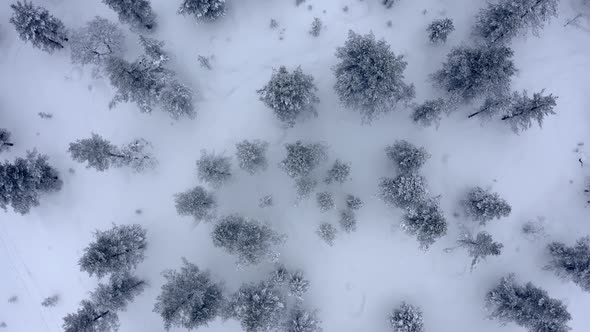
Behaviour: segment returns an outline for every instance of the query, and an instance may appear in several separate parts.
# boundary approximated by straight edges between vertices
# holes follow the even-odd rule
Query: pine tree
[[[438,201],[434,199],[427,199],[420,202],[416,205],[408,208],[406,213],[403,217],[401,227],[409,234],[416,237],[420,245],[421,249],[426,250],[438,239],[446,234],[447,230],[447,222]]]
[[[212,234],[213,244],[217,247],[223,248],[229,253],[238,257],[238,265],[255,265],[266,259],[272,258],[274,254],[274,246],[283,243],[283,238],[270,227],[256,220],[237,215],[229,215],[220,219],[214,227]]]
[[[157,67],[161,67],[167,63],[170,59],[170,57],[164,49],[165,43],[156,39],[143,36],[139,35],[139,42],[145,52],[145,56],[142,60],[145,62],[151,62],[152,66]]]
[[[339,223],[342,229],[347,233],[353,232],[356,231],[357,227],[357,219],[355,214],[353,210],[349,209],[344,209],[340,211],[340,216]]]
[[[228,182],[232,175],[231,170],[231,158],[223,155],[216,155],[212,153],[208,153],[204,150],[202,150],[200,159],[197,161],[198,179],[210,185],[214,188],[219,188],[224,184]]]
[[[236,155],[238,162],[238,167],[252,175],[266,170],[268,163],[266,156],[267,148],[268,150],[269,143],[265,141],[255,140],[252,141],[244,140],[236,144]]]
[[[426,188],[426,180],[420,175],[413,173],[402,174],[394,178],[382,178],[379,185],[378,196],[385,202],[396,207],[405,208],[416,204],[422,201],[428,192]]]
[[[290,274],[289,270],[281,263],[277,263],[275,268],[271,273],[269,278],[270,282],[271,283],[279,285],[286,283],[289,278]]]
[[[308,289],[310,284],[309,280],[305,279],[302,271],[297,271],[290,274],[288,285],[289,289],[289,295],[293,296],[301,300],[304,294]]]
[[[496,115],[500,113],[506,113],[507,109],[510,105],[512,101],[512,95],[508,95],[506,96],[495,96],[487,97],[484,101],[483,105],[475,112],[470,114],[467,118],[472,118],[476,116],[480,117],[484,119],[489,119]]]
[[[73,63],[84,65],[89,64],[100,65],[104,62],[105,58],[112,57],[121,57],[125,49],[124,45],[125,39],[123,32],[117,25],[104,18],[96,16],[93,20],[87,22],[85,26],[72,33],[71,40],[71,58]]]
[[[265,281],[257,283],[244,284],[240,288],[232,297],[225,315],[228,317],[234,318],[240,321],[242,329],[248,332],[261,332],[272,331],[279,328],[286,310],[286,302],[283,294],[279,287]]]
[[[355,196],[351,194],[347,194],[346,199],[346,205],[348,209],[353,210],[358,210],[364,206],[364,202],[358,197]]]
[[[147,284],[145,280],[140,279],[126,272],[111,275],[108,284],[99,284],[95,291],[91,293],[91,301],[103,310],[108,310],[112,312],[120,311],[125,311],[128,304],[132,302],[134,298],[143,292]]]
[[[583,290],[590,293],[590,237],[586,236],[579,239],[574,246],[569,247],[562,243],[558,242],[553,242],[547,246],[550,257],[550,261],[547,267],[547,269],[554,271],[558,276],[564,279],[570,279]]]
[[[183,265],[179,271],[173,270],[167,270],[163,274],[167,282],[162,286],[160,295],[158,295],[154,308],[154,312],[159,313],[164,321],[165,330],[169,330],[172,327],[184,328],[188,330],[197,329],[208,324],[220,315],[225,302],[223,285],[212,280],[211,275],[208,271],[202,271],[194,264],[190,263],[185,259],[183,259]]]
[[[341,160],[337,159],[327,173],[328,173],[324,181],[326,184],[330,184],[333,182],[343,183],[349,180],[350,170],[350,164],[342,162]]]
[[[470,256],[472,257],[471,268],[473,270],[480,260],[485,258],[489,256],[496,256],[500,255],[503,247],[503,244],[493,241],[492,237],[488,232],[482,231],[477,234],[475,238],[470,234],[466,233],[461,239],[457,241],[458,245],[467,249]]]
[[[3,128],[0,128],[0,153],[4,151],[8,151],[14,144],[11,140],[11,132]]]
[[[334,208],[335,204],[334,199],[332,193],[328,192],[320,192],[316,194],[316,201],[319,208],[321,212],[326,212]]]
[[[216,20],[221,17],[225,16],[227,8],[226,7],[226,0],[184,0],[179,9],[177,14],[186,15],[192,15],[196,18],[197,22],[211,22]]]
[[[566,323],[572,319],[565,305],[559,300],[549,297],[546,291],[528,282],[524,286],[517,283],[513,274],[508,275],[510,276],[503,277],[497,285],[486,294],[486,301],[491,318],[499,319],[501,323],[515,322],[518,325],[527,329],[531,332],[566,332],[570,330]]]
[[[180,216],[192,216],[197,222],[201,220],[210,221],[215,217],[215,212],[217,205],[217,201],[216,197],[201,186],[197,186],[185,192],[176,194],[175,197],[175,204],[177,212]]]
[[[81,303],[81,307],[76,313],[65,316],[63,326],[64,332],[114,332],[118,331],[119,325],[119,321],[117,312],[101,308],[93,302],[84,299]]]
[[[146,238],[146,231],[140,224],[132,224],[119,226],[115,225],[111,228],[105,231],[101,231],[97,230],[94,235],[96,240],[84,249],[84,253],[79,261],[80,269],[89,273],[90,277],[95,274],[99,279],[110,273],[122,273],[134,269],[145,257],[144,253],[147,245]]]
[[[529,129],[532,125],[533,121],[536,121],[541,128],[545,117],[551,114],[555,114],[554,108],[556,105],[556,97],[551,94],[547,96],[542,95],[544,91],[534,93],[532,98],[528,97],[526,90],[521,94],[515,92],[512,97],[510,106],[507,109],[506,114],[500,119],[508,122],[512,130],[516,133]]]
[[[316,95],[317,88],[311,75],[304,74],[301,68],[297,67],[293,72],[289,72],[283,65],[276,71],[274,71],[269,82],[261,89],[257,91],[260,96],[260,100],[268,107],[271,108],[279,120],[287,127],[293,127],[297,121],[310,116],[317,117],[316,103],[319,103],[319,99]]]
[[[437,19],[431,22],[428,27],[427,30],[429,37],[430,42],[435,44],[442,43],[446,42],[449,34],[455,30],[455,28],[452,19],[448,18],[443,18],[441,19]]]
[[[467,192],[466,199],[462,201],[467,216],[484,225],[495,218],[498,219],[509,216],[511,209],[510,205],[496,193],[493,193],[480,187],[474,187]]]
[[[287,144],[285,146],[287,153],[287,157],[281,162],[280,166],[290,177],[295,178],[308,176],[314,169],[327,159],[327,148],[323,145],[319,143],[305,143],[301,141],[296,141],[295,143]]]
[[[155,17],[156,17],[152,10],[149,0],[102,0],[103,2],[118,14],[119,20],[123,23],[129,24],[133,30],[140,32],[152,32],[156,26]]]
[[[475,48],[462,46],[453,48],[447,56],[447,61],[443,64],[443,68],[432,75],[432,79],[436,85],[452,95],[456,95],[462,99],[469,100],[482,96],[497,96],[506,95],[510,86],[511,77],[516,73],[516,69],[512,59],[513,51],[509,48],[504,46],[494,47],[483,47]]]
[[[329,246],[333,246],[337,231],[336,227],[329,223],[325,222],[325,223],[320,224],[316,232],[317,235],[326,242]]]
[[[30,209],[40,204],[39,200],[40,194],[46,193],[57,192],[61,190],[63,182],[59,177],[59,172],[47,163],[48,157],[44,155],[40,155],[35,151],[27,152],[27,158],[16,158],[15,162],[12,164],[7,161],[0,165],[0,207],[6,211],[8,206],[11,206],[14,211],[22,215],[29,213]]]
[[[323,330],[321,327],[321,320],[317,316],[317,311],[309,311],[304,309],[299,306],[297,306],[289,311],[288,317],[283,327],[285,332],[322,332]]]
[[[474,28],[474,35],[489,44],[502,43],[506,43],[519,34],[526,32],[526,30],[532,30],[533,34],[538,35],[539,30],[549,21],[551,17],[556,17],[559,0],[521,0],[517,1],[507,0],[501,0],[495,3],[488,3],[488,6],[480,11],[476,18],[477,22]]]
[[[23,1],[18,1],[10,6],[14,11],[10,21],[14,26],[21,40],[31,42],[33,46],[52,54],[53,51],[63,49],[65,44],[68,40],[66,29],[62,21],[50,14],[48,10],[40,6],[34,6],[31,2]]]
[[[396,140],[392,146],[389,146],[385,149],[387,157],[395,164],[401,173],[409,173],[418,171],[430,157],[427,151],[422,147],[418,147],[404,140]]]
[[[315,17],[311,25],[311,27],[309,33],[314,37],[319,37],[320,34],[323,27],[322,21],[319,18]]]
[[[423,314],[420,308],[403,302],[398,308],[396,308],[390,316],[389,319],[390,324],[393,329],[393,332],[424,332]]]
[[[437,98],[439,99],[427,100],[422,104],[414,107],[411,117],[414,122],[424,127],[428,127],[433,125],[438,128],[439,125],[442,118],[442,113],[448,111],[447,106],[445,102],[442,98]]]
[[[373,34],[361,35],[349,31],[348,39],[343,47],[337,48],[336,56],[340,61],[334,68],[336,79],[335,90],[339,97],[340,101],[345,107],[358,110],[362,115],[363,121],[369,122],[379,115],[393,110],[397,104],[401,102],[405,103],[414,98],[415,92],[414,86],[403,81],[404,77],[403,73],[407,65],[402,56],[397,56],[390,50],[390,46],[383,40],[376,41]]]

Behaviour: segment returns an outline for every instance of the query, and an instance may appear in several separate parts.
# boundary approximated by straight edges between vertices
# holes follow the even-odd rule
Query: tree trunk
[[[102,313],[98,316],[93,319],[93,321],[96,321],[101,318],[110,313],[110,311],[108,310]]]

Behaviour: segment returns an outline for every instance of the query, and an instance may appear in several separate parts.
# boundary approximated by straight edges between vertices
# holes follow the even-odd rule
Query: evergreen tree
[[[52,54],[53,51],[63,49],[65,44],[68,40],[66,29],[62,21],[50,14],[48,10],[40,6],[34,6],[32,2],[22,1],[18,1],[14,4],[9,5],[14,11],[10,21],[14,26],[20,38],[24,41],[29,41],[33,46]]]
[[[328,173],[324,181],[326,184],[330,184],[333,182],[337,182],[342,183],[346,182],[349,178],[350,172],[350,168],[351,168],[349,163],[345,163],[337,159],[334,163],[332,167],[328,171]]]
[[[265,141],[255,140],[252,141],[244,140],[236,144],[236,155],[239,167],[245,171],[252,175],[267,169],[268,163],[266,156],[267,148],[268,150],[269,143]]]
[[[424,332],[423,314],[420,308],[403,302],[398,308],[396,308],[390,316],[389,319],[390,324],[394,332]]]
[[[110,273],[116,274],[129,271],[135,268],[145,257],[144,253],[147,245],[146,238],[146,231],[140,224],[132,224],[119,226],[115,225],[111,228],[105,231],[95,231],[95,241],[91,243],[84,249],[84,253],[79,261],[80,269],[89,273],[90,277],[95,274],[99,279]]]
[[[424,127],[428,127],[433,125],[438,128],[442,117],[443,112],[447,111],[447,106],[445,102],[441,97],[437,99],[425,101],[423,104],[415,106],[412,113],[411,117],[414,122]]]
[[[586,236],[579,239],[574,246],[569,247],[562,243],[558,242],[553,242],[547,246],[550,257],[550,262],[547,267],[548,269],[552,270],[560,277],[564,279],[570,279],[577,285],[587,292],[590,292],[590,237]]]
[[[498,219],[509,216],[511,209],[510,205],[496,193],[493,193],[480,187],[474,187],[467,192],[466,199],[462,201],[467,216],[484,225],[495,218]]]
[[[401,226],[408,234],[415,236],[420,244],[420,248],[426,250],[438,239],[446,234],[447,230],[447,222],[437,200],[433,199],[427,199],[420,202],[416,205],[408,208],[406,213],[403,218]]]
[[[297,306],[290,310],[288,317],[284,325],[284,332],[322,332],[323,330],[321,327],[321,320],[317,316],[317,311],[309,311],[304,309],[299,306]]]
[[[320,34],[323,27],[323,23],[322,22],[319,18],[315,17],[311,25],[311,27],[309,33],[314,37],[319,37]]]
[[[83,300],[81,303],[81,307],[76,313],[65,316],[63,326],[64,332],[114,332],[118,331],[119,325],[118,314],[114,311],[104,309],[91,301]]]
[[[442,19],[437,19],[431,22],[428,27],[427,31],[429,35],[429,39],[431,43],[445,43],[447,40],[449,34],[455,30],[455,28],[452,19],[448,18],[444,18]]]
[[[256,220],[250,219],[237,215],[230,215],[220,219],[214,227],[212,234],[213,244],[217,247],[223,248],[230,254],[238,256],[238,265],[254,265],[259,263],[265,259],[270,258],[274,255],[273,246],[283,243],[283,238],[268,226]]]
[[[217,200],[213,194],[209,192],[201,186],[197,186],[185,192],[181,193],[175,195],[175,202],[177,213],[182,216],[190,216],[194,217],[195,221],[205,220],[208,221],[212,220],[215,216],[215,212],[217,205]]]
[[[505,96],[495,96],[487,97],[484,101],[483,105],[475,112],[470,114],[467,118],[472,118],[476,116],[481,117],[485,119],[490,119],[495,115],[501,113],[506,113],[507,109],[510,105],[512,101],[512,96],[509,95]]]
[[[565,324],[572,319],[565,305],[559,300],[549,297],[546,291],[537,287],[530,282],[526,283],[524,286],[517,283],[513,274],[508,275],[510,276],[503,277],[497,285],[486,294],[486,302],[490,312],[490,317],[497,319],[504,324],[509,322],[513,322],[520,326],[525,328],[531,332],[566,332],[571,329]]]
[[[44,155],[40,155],[35,151],[27,152],[27,158],[16,158],[15,162],[12,164],[7,161],[0,165],[0,207],[6,211],[8,206],[11,206],[14,211],[22,215],[27,214],[31,208],[39,205],[39,198],[40,194],[45,193],[56,192],[60,190],[63,184],[56,169],[55,169],[47,163],[48,157]]]
[[[487,7],[480,10],[474,30],[474,35],[489,44],[504,43],[509,41],[516,36],[528,30],[532,30],[533,34],[538,35],[539,30],[549,21],[551,17],[556,17],[559,0],[521,0],[517,1],[509,0],[500,0],[495,3],[488,3]]]
[[[317,235],[326,242],[329,246],[333,246],[337,231],[336,227],[329,223],[325,222],[325,223],[320,224],[316,232]]]
[[[132,302],[135,297],[142,293],[146,286],[146,281],[138,278],[126,272],[111,275],[110,279],[108,284],[99,284],[95,291],[91,293],[91,298],[92,302],[102,309],[114,312],[121,310],[124,311],[129,303]]]
[[[94,19],[86,23],[84,27],[72,33],[71,40],[71,58],[73,63],[84,65],[88,64],[99,65],[103,63],[105,58],[112,57],[121,57],[125,50],[124,46],[125,38],[121,29],[115,24],[104,18],[96,16]]]
[[[472,258],[471,267],[472,271],[481,259],[484,259],[489,256],[496,256],[500,255],[503,247],[503,244],[493,241],[492,236],[486,232],[482,231],[477,234],[475,238],[470,234],[465,234],[463,238],[457,241],[459,246],[467,249],[469,254]]]
[[[140,32],[152,32],[156,26],[155,17],[156,17],[152,10],[149,0],[102,0],[103,2],[118,14],[119,20],[123,23],[129,24],[133,30]]]
[[[402,56],[397,56],[390,50],[390,46],[383,40],[376,41],[373,34],[361,35],[349,31],[348,39],[343,47],[338,47],[336,56],[340,61],[334,68],[336,79],[335,89],[341,102],[345,107],[355,109],[361,112],[364,121],[369,122],[382,113],[390,112],[400,102],[408,102],[414,97],[415,93],[414,85],[403,82],[404,77],[403,73],[407,65]]]
[[[173,270],[167,270],[163,274],[167,282],[162,286],[160,295],[157,297],[154,312],[159,313],[164,321],[164,325],[167,331],[172,327],[184,328],[190,330],[205,326],[216,318],[220,314],[225,302],[223,293],[224,289],[222,284],[213,281],[209,272],[200,270],[195,264],[190,263],[185,259],[183,259],[183,265],[179,271]]]
[[[197,162],[197,167],[199,180],[209,184],[214,188],[219,188],[224,184],[229,181],[232,175],[231,170],[231,158],[221,155],[216,155],[212,153],[208,153],[202,149],[200,158]]]
[[[303,295],[308,289],[310,284],[309,280],[305,279],[303,272],[299,271],[294,272],[290,276],[288,285],[289,289],[289,295],[293,296],[301,300]]]
[[[353,232],[356,231],[357,227],[357,219],[355,214],[353,210],[349,209],[344,209],[340,211],[340,216],[339,223],[342,229],[347,233]]]
[[[314,169],[327,159],[327,148],[323,145],[319,143],[304,143],[301,141],[296,141],[295,143],[287,144],[285,146],[287,153],[287,157],[281,162],[280,166],[290,177],[295,178],[308,176]]]
[[[529,129],[532,125],[533,121],[536,121],[541,128],[545,117],[551,114],[555,114],[554,108],[556,105],[556,97],[551,94],[547,96],[543,96],[543,91],[536,93],[534,93],[532,98],[528,97],[526,90],[521,94],[515,92],[512,97],[510,106],[508,107],[505,115],[501,119],[508,122],[510,126],[515,133]]]
[[[351,194],[347,194],[346,199],[346,205],[348,209],[353,210],[357,210],[363,207],[364,206],[364,202],[358,197],[355,196]]]
[[[277,264],[275,269],[271,272],[271,275],[269,279],[271,283],[278,284],[283,284],[288,280],[290,273],[288,270],[284,265],[279,263],[280,264]]]
[[[193,15],[198,22],[211,22],[216,20],[221,17],[225,16],[226,12],[226,0],[184,0],[179,9],[177,14],[186,15]]]
[[[494,47],[485,47],[475,48],[462,46],[453,48],[447,56],[447,61],[443,64],[443,68],[431,75],[435,85],[451,94],[467,100],[482,96],[499,96],[507,94],[510,84],[511,77],[516,73],[516,68],[512,60],[513,52],[510,48],[504,46]]]
[[[320,192],[316,194],[316,201],[319,208],[321,212],[326,212],[334,208],[335,204],[334,199],[332,193],[328,192]]]
[[[382,178],[379,185],[378,195],[386,203],[397,207],[404,208],[414,205],[422,201],[428,192],[426,188],[426,180],[420,175],[413,173],[406,174],[402,174],[394,178]]]
[[[418,171],[430,157],[427,151],[422,147],[418,147],[404,140],[396,140],[394,144],[386,148],[386,154],[389,159],[394,162],[401,173],[409,173]]]
[[[240,288],[231,298],[226,314],[226,316],[239,320],[243,329],[247,332],[263,332],[272,331],[279,328],[286,310],[286,302],[283,294],[279,287],[265,281],[257,283],[244,284]]]
[[[156,67],[160,67],[167,63],[170,59],[170,57],[164,49],[164,42],[156,39],[143,36],[139,35],[139,42],[144,50],[146,56],[142,60],[146,62],[151,62],[152,65]]]
[[[300,177],[302,178],[297,178],[295,181],[295,185],[298,198],[299,199],[303,199],[309,197],[311,194],[315,189],[318,183],[316,180],[310,177]]]
[[[260,100],[268,107],[271,108],[279,120],[287,127],[293,127],[297,121],[307,116],[312,116],[317,117],[316,103],[319,103],[319,99],[316,95],[317,88],[311,75],[304,74],[301,68],[297,67],[293,72],[289,72],[283,65],[276,71],[274,71],[269,82],[261,89],[257,91],[260,96]]]
[[[8,151],[14,144],[11,140],[11,132],[5,129],[1,128],[0,129],[0,153],[4,151]]]

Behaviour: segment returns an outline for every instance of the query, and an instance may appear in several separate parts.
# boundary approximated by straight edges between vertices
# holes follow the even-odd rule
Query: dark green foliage
[[[22,40],[31,42],[33,46],[52,54],[53,51],[63,49],[66,42],[68,41],[66,29],[62,21],[50,14],[48,10],[40,6],[34,6],[31,2],[23,1],[18,1],[14,4],[9,5],[14,11],[10,21],[14,26],[19,36]]]

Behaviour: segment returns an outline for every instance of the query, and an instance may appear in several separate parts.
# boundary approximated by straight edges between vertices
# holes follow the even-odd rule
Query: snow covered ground
[[[417,127],[409,118],[409,110],[396,111],[367,126],[361,126],[359,114],[341,108],[333,90],[335,49],[344,43],[349,29],[385,39],[396,54],[403,54],[407,60],[406,81],[415,83],[418,102],[436,95],[427,76],[439,68],[451,46],[466,44],[476,11],[486,3],[481,0],[404,0],[387,10],[376,0],[310,0],[296,8],[293,0],[232,0],[226,17],[214,23],[196,25],[192,18],[175,15],[180,1],[151,0],[160,26],[154,37],[165,41],[180,78],[200,93],[196,120],[171,121],[165,113],[141,114],[133,103],[107,109],[114,92],[107,80],[92,78],[90,69],[71,65],[67,50],[49,55],[20,41],[8,21],[11,12],[7,0],[0,5],[0,126],[11,130],[16,146],[2,157],[11,160],[34,148],[47,155],[64,177],[63,191],[43,197],[41,205],[23,217],[10,211],[0,215],[0,322],[6,322],[6,331],[60,331],[63,315],[73,312],[98,282],[79,270],[77,262],[95,229],[106,229],[112,224],[140,223],[148,229],[147,259],[138,267],[138,275],[148,279],[151,286],[121,314],[121,331],[164,331],[162,320],[152,309],[162,283],[161,270],[179,268],[183,256],[227,282],[228,289],[236,290],[243,281],[261,279],[271,268],[270,264],[236,271],[235,258],[212,246],[209,224],[194,225],[191,219],[177,216],[172,195],[198,184],[195,163],[202,148],[233,156],[235,143],[244,139],[264,139],[270,141],[270,170],[253,178],[238,170],[233,182],[219,191],[221,214],[235,212],[267,220],[289,238],[280,251],[282,260],[289,266],[303,269],[312,284],[305,302],[319,309],[325,331],[388,331],[387,314],[403,299],[423,307],[426,331],[523,331],[521,327],[485,320],[484,295],[501,276],[514,271],[520,281],[532,281],[568,305],[573,332],[590,330],[590,295],[543,270],[545,243],[554,240],[570,242],[590,232],[583,188],[590,161],[581,168],[575,150],[579,142],[589,143],[590,32],[582,26],[562,26],[579,12],[579,1],[562,0],[559,15],[538,37],[518,37],[512,42],[518,74],[513,81],[513,89],[535,91],[544,89],[558,96],[556,115],[547,118],[542,129],[535,127],[517,136],[501,123],[491,122],[481,126],[478,120],[465,118],[473,108],[466,107],[445,118],[438,129]],[[283,144],[299,139],[322,141],[329,145],[330,161],[339,158],[352,163],[352,181],[329,188],[340,198],[351,192],[367,201],[359,212],[358,232],[340,234],[331,248],[314,234],[321,221],[337,222],[337,209],[322,215],[312,199],[295,206],[296,196],[291,180],[275,166],[285,155]],[[449,234],[423,253],[416,242],[397,227],[402,210],[389,208],[375,197],[379,177],[393,175],[383,149],[398,138],[425,146],[432,156],[423,169],[431,194],[438,195],[450,225]],[[511,217],[491,222],[485,229],[506,246],[501,256],[488,259],[470,274],[469,258],[463,250],[445,254],[442,249],[454,245],[462,218],[454,216],[462,192],[474,184],[489,187],[501,194],[513,206]],[[318,118],[285,131],[255,93],[281,64],[291,69],[299,65],[316,79],[321,101]],[[118,144],[141,136],[153,142],[160,165],[155,171],[136,174],[120,168],[100,173],[72,161],[67,153],[68,143],[87,136],[94,131]],[[117,21],[115,14],[98,0],[35,0],[73,29],[98,15]],[[444,46],[429,45],[425,30],[429,22],[443,15],[452,18],[457,29]],[[519,231],[525,222],[542,218],[546,235],[530,241]],[[237,321],[217,321],[202,331],[241,331]],[[140,53],[135,33],[127,32],[128,60]],[[326,27],[317,39],[308,34],[313,17],[321,18]],[[272,192],[276,204],[271,209],[258,209],[258,198]],[[197,55],[214,55],[211,72],[199,66]],[[41,307],[42,299],[57,293],[62,299],[56,307]],[[38,112],[53,113],[53,119],[40,119]],[[279,29],[269,29],[271,17],[279,22]],[[12,295],[19,297],[14,304],[7,301]]]

